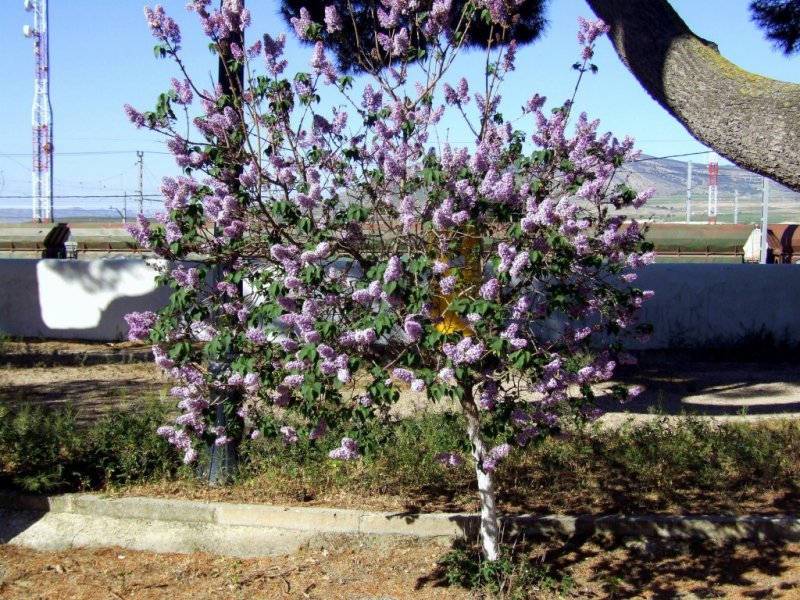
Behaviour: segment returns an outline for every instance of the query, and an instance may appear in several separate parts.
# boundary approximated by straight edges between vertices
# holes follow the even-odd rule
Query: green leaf
[[[352,161],[354,160],[358,160],[360,155],[360,150],[356,147],[351,147],[349,148],[345,148],[342,152],[343,156],[347,159]]]
[[[348,218],[354,221],[361,222],[365,221],[370,214],[370,209],[356,204],[351,204],[347,210],[347,214]]]
[[[510,355],[514,368],[519,369],[523,369],[529,365],[531,361],[532,356],[530,352],[526,350],[520,350]]]
[[[298,220],[297,225],[298,229],[304,233],[309,234],[313,231],[314,227],[312,219],[309,217],[303,217]]]
[[[354,79],[351,75],[347,75],[339,78],[337,82],[337,85],[340,91],[344,91],[352,87]]]
[[[170,358],[178,362],[178,363],[182,363],[190,357],[191,353],[191,346],[190,342],[186,341],[182,341],[175,344],[171,349],[169,353]]]
[[[308,344],[299,350],[297,355],[300,360],[308,360],[312,362],[316,361],[318,355],[315,344]]]

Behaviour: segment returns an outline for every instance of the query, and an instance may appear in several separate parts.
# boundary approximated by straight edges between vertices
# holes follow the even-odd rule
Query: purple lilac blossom
[[[386,283],[399,280],[402,275],[402,264],[400,258],[396,256],[392,256],[388,261],[386,268],[383,275],[383,281]]]
[[[435,260],[433,264],[432,269],[433,273],[437,275],[441,275],[447,271],[449,267],[448,263],[440,260]]]
[[[467,364],[471,364],[479,360],[485,349],[483,343],[479,341],[476,343],[472,337],[466,337],[456,344],[445,343],[442,348],[445,355],[451,360],[454,365]]]
[[[511,449],[510,444],[502,444],[491,449],[483,460],[482,463],[483,471],[488,472],[494,471],[499,461],[507,455]]]
[[[342,438],[340,447],[330,451],[329,456],[331,458],[341,460],[356,460],[358,457],[358,445],[353,439],[345,437],[346,438]]]
[[[263,330],[259,328],[249,328],[245,334],[248,340],[252,342],[253,344],[258,346],[262,346],[267,343],[267,337]]]
[[[439,285],[441,291],[445,294],[451,294],[455,289],[457,282],[457,278],[453,275],[448,275],[440,280]]]
[[[533,438],[538,436],[540,432],[539,428],[533,427],[522,430],[515,435],[515,441],[519,446],[523,447]]]
[[[166,371],[171,369],[175,366],[175,362],[169,358],[165,351],[160,347],[156,345],[152,345],[152,351],[156,365]]]
[[[295,30],[297,37],[304,41],[310,41],[307,34],[308,28],[313,24],[308,11],[305,7],[301,7],[299,17],[292,17],[290,21]]]
[[[374,300],[373,296],[368,289],[361,289],[353,292],[351,298],[356,302],[364,306],[368,306],[372,304]]]
[[[485,410],[491,410],[496,404],[499,392],[499,387],[496,381],[490,380],[484,384],[479,400],[479,406]]]
[[[276,77],[282,74],[288,64],[287,60],[281,60],[284,50],[286,36],[282,33],[277,38],[273,38],[268,34],[264,34],[263,39],[263,45],[264,59],[270,74]]]
[[[393,369],[392,374],[395,377],[410,385],[415,378],[413,372],[407,369],[398,367]]]
[[[424,330],[423,326],[412,316],[407,316],[404,322],[404,330],[409,339],[413,343],[419,341],[423,334]]]
[[[255,395],[261,389],[261,384],[259,376],[255,373],[247,373],[243,379],[243,385],[247,393],[251,395]]]
[[[341,30],[343,25],[340,17],[335,6],[331,5],[325,7],[325,15],[324,19],[328,33],[334,33]]]
[[[444,383],[448,385],[452,385],[456,382],[455,377],[455,370],[451,367],[445,367],[440,370],[437,375],[437,378]]]
[[[157,320],[157,315],[151,311],[145,311],[143,312],[133,312],[125,315],[124,317],[129,327],[128,339],[131,341],[145,341],[149,336],[150,330]]]
[[[176,22],[170,17],[166,15],[161,5],[157,5],[152,8],[145,6],[144,11],[150,29],[154,37],[161,41],[168,42],[175,50],[179,49],[181,38],[180,30]]]
[[[124,104],[123,109],[129,121],[138,129],[145,125],[145,118],[143,114],[132,107],[128,104]]]
[[[144,248],[150,248],[151,244],[150,240],[152,235],[148,219],[141,213],[137,215],[137,220],[136,224],[126,224],[125,228],[132,236],[138,244]]]
[[[316,74],[324,76],[327,83],[331,83],[335,82],[337,78],[337,74],[333,65],[327,58],[325,55],[324,47],[321,41],[317,41],[314,50],[310,63]]]
[[[481,286],[480,291],[480,295],[483,299],[488,300],[495,300],[500,291],[500,287],[499,282],[496,278],[492,278]]]
[[[366,345],[371,344],[378,338],[375,332],[371,327],[366,329],[343,333],[339,338],[339,342],[344,346]]]
[[[173,77],[171,81],[173,91],[174,91],[177,103],[183,105],[191,104],[193,98],[193,94],[190,81],[186,80],[180,81]]]
[[[191,440],[187,433],[181,429],[177,429],[169,426],[163,426],[158,428],[156,432],[158,436],[166,437],[168,442],[184,452],[183,462],[186,464],[192,463],[197,457],[197,452],[193,449]]]
[[[289,375],[285,377],[283,381],[283,385],[289,388],[294,388],[298,387],[302,384],[304,380],[304,376],[300,374],[292,374],[294,375]]]

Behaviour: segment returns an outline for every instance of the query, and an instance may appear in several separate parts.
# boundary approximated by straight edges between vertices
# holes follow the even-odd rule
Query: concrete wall
[[[636,286],[656,291],[655,297],[645,303],[641,320],[655,326],[650,342],[637,347],[644,349],[710,349],[768,342],[777,346],[800,347],[800,266],[785,265],[703,264],[659,264],[642,269]],[[141,259],[117,260],[57,260],[9,259],[0,261],[0,331],[11,336],[112,341],[126,338],[128,329],[123,317],[130,311],[155,310],[167,301],[170,291],[154,285],[155,270]]]
[[[16,337],[31,337],[112,341],[126,339],[128,330],[124,315],[133,311],[154,310],[165,304],[169,297],[169,289],[156,287],[154,280],[157,271],[142,259],[95,260],[10,259],[0,260],[0,332]]]
[[[673,264],[654,264],[640,271],[637,287],[654,290],[656,295],[644,304],[640,321],[654,325],[654,332],[647,344],[639,346],[644,349],[704,349],[735,348],[744,345],[769,345],[792,348],[800,347],[800,266],[792,265],[725,264]]]

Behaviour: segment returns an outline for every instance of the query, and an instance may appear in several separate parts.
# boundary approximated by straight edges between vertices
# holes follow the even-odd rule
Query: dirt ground
[[[169,388],[169,382],[152,362],[146,359],[147,353],[128,344],[108,344],[69,342],[5,342],[0,357],[0,403],[24,403],[46,406],[55,406],[70,402],[77,406],[79,420],[90,420],[114,407],[121,407],[165,395]]]
[[[290,556],[247,560],[200,554],[181,555],[140,552],[118,549],[73,549],[62,552],[40,552],[9,545],[0,545],[0,597],[5,598],[230,598],[478,598],[477,593],[447,584],[444,571],[436,562],[450,549],[432,541],[369,542],[345,538],[325,548],[310,548]],[[720,546],[657,541],[630,541],[572,540],[535,545],[526,551],[539,574],[529,589],[531,598],[800,598],[800,543],[776,544],[769,542]],[[91,418],[113,406],[132,404],[164,394],[170,385],[150,362],[140,360],[143,352],[125,344],[113,345],[60,342],[21,343],[5,342],[0,369],[0,403],[29,402],[50,405],[71,401],[80,407],[83,418]],[[625,380],[646,388],[640,398],[624,407],[630,414],[645,415],[656,408],[674,415],[687,408],[702,414],[764,416],[800,413],[800,377],[792,364],[683,363],[647,365],[622,374]],[[621,408],[609,405],[612,415],[624,415]]]
[[[628,404],[621,405],[602,392],[611,385],[599,386],[597,405],[607,413],[605,421],[612,425],[633,416],[646,416],[655,412],[677,415],[683,412],[719,417],[754,418],[789,415],[800,417],[800,370],[795,362],[729,362],[707,361],[672,355],[667,358],[643,360],[641,365],[618,369],[617,381],[641,387],[643,392]],[[110,344],[61,341],[14,342],[3,342],[0,351],[0,403],[24,402],[46,405],[56,405],[69,401],[80,407],[79,418],[90,419],[108,409],[166,395],[171,383],[150,360],[148,348],[127,343]],[[425,395],[404,391],[400,411],[407,413],[426,409]]]
[[[203,599],[274,598],[447,599],[488,597],[456,585],[448,585],[443,568],[436,563],[449,549],[431,541],[398,541],[377,545],[344,539],[328,548],[308,549],[289,556],[258,559],[225,558],[206,554],[156,554],[116,548],[98,549],[74,549],[62,552],[39,552],[8,545],[0,546],[0,597],[19,599],[133,599],[182,598]],[[526,588],[528,598],[624,598],[671,599],[718,598],[737,599],[770,598],[800,599],[800,544],[715,546],[707,544],[625,542],[620,544],[579,541],[532,546],[528,553],[535,575]]]

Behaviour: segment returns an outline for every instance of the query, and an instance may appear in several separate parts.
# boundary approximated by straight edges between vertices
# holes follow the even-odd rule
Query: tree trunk
[[[767,176],[800,192],[800,85],[773,80],[745,71],[722,57],[715,44],[695,36],[666,0],[586,0],[592,10],[611,27],[609,36],[620,58],[649,94],[682,124],[692,136],[742,168]]]
[[[472,455],[475,461],[475,467],[481,505],[480,535],[485,558],[491,561],[498,560],[500,556],[500,533],[493,482],[493,474],[483,470],[483,462],[488,452],[480,431],[480,421],[478,409],[475,403],[471,386],[465,386],[460,403],[467,422],[468,437],[472,445]]]

